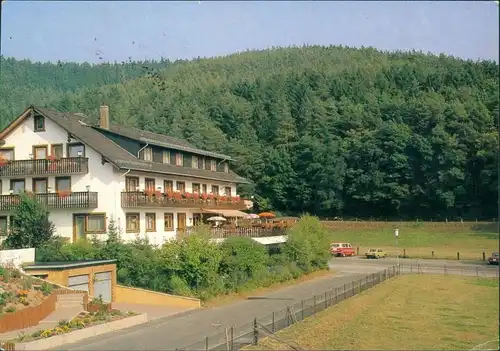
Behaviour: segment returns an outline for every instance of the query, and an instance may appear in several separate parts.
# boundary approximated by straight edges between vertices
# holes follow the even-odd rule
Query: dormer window
[[[225,162],[224,165],[224,171],[225,173],[229,173],[229,167],[228,162]]]
[[[145,161],[152,161],[152,149],[148,147],[144,149],[143,156]]]
[[[38,114],[34,116],[34,131],[37,132],[41,132],[45,131],[45,120],[44,116]]]
[[[176,166],[183,166],[183,154],[181,153],[176,153]]]
[[[168,164],[170,164],[170,152],[168,151],[163,151],[163,153],[162,157],[163,163]]]
[[[192,158],[192,168],[193,168],[197,169],[199,164],[199,160],[198,156],[193,155]]]

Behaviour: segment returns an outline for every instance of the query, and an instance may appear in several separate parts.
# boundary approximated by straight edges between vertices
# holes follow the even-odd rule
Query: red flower
[[[185,192],[187,193],[183,193],[183,197],[187,199],[192,198],[192,195],[194,194],[189,193]]]
[[[227,200],[226,196],[221,196],[220,195],[219,200],[223,202]]]
[[[194,199],[197,200],[201,197],[200,196],[199,193],[194,193],[193,196]]]
[[[152,189],[147,189],[146,188],[145,193],[147,196],[152,196],[154,194],[154,190]]]
[[[53,155],[50,155],[46,157],[47,160],[51,162],[57,161],[58,159],[57,157]]]
[[[64,198],[70,195],[72,193],[69,191],[58,191],[58,196],[62,198]]]
[[[0,167],[5,166],[8,162],[8,160],[2,157],[0,157]]]
[[[206,193],[203,193],[201,196],[201,197],[203,200],[207,200],[208,196]]]

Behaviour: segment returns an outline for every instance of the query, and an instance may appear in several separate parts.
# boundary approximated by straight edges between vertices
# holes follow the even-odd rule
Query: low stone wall
[[[11,265],[15,267],[19,267],[22,263],[33,263],[35,260],[35,248],[28,248],[26,249],[4,250],[0,250],[0,265]]]
[[[201,302],[199,299],[180,296],[167,294],[143,289],[116,285],[116,302],[123,303],[129,303],[146,304],[164,306],[172,306],[188,308],[201,308]]]

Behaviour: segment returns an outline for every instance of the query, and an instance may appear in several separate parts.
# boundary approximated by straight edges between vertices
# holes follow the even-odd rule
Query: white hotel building
[[[137,129],[110,124],[108,106],[100,106],[99,125],[92,124],[81,114],[64,113],[45,108],[31,106],[0,133],[0,235],[7,235],[13,211],[20,198],[18,192],[32,192],[37,200],[48,209],[50,218],[55,225],[57,234],[72,241],[92,235],[102,235],[106,233],[110,217],[114,218],[125,240],[148,237],[151,243],[159,244],[176,237],[177,233],[184,231],[208,215],[239,216],[242,211],[251,207],[253,203],[239,198],[236,193],[236,184],[248,182],[229,170],[229,156],[197,149],[188,143],[171,137]]]

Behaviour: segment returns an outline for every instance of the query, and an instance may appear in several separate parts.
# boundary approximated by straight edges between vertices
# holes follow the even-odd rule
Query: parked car
[[[330,253],[334,256],[340,257],[353,256],[355,255],[355,250],[350,243],[332,243],[330,246]]]
[[[488,259],[488,263],[491,264],[497,264],[498,266],[500,259],[500,253],[496,252],[498,253],[492,253],[492,254]]]
[[[383,250],[382,249],[378,249],[372,248],[373,249],[369,249],[365,254],[366,258],[374,258],[376,259],[383,258],[387,257],[387,253]]]

